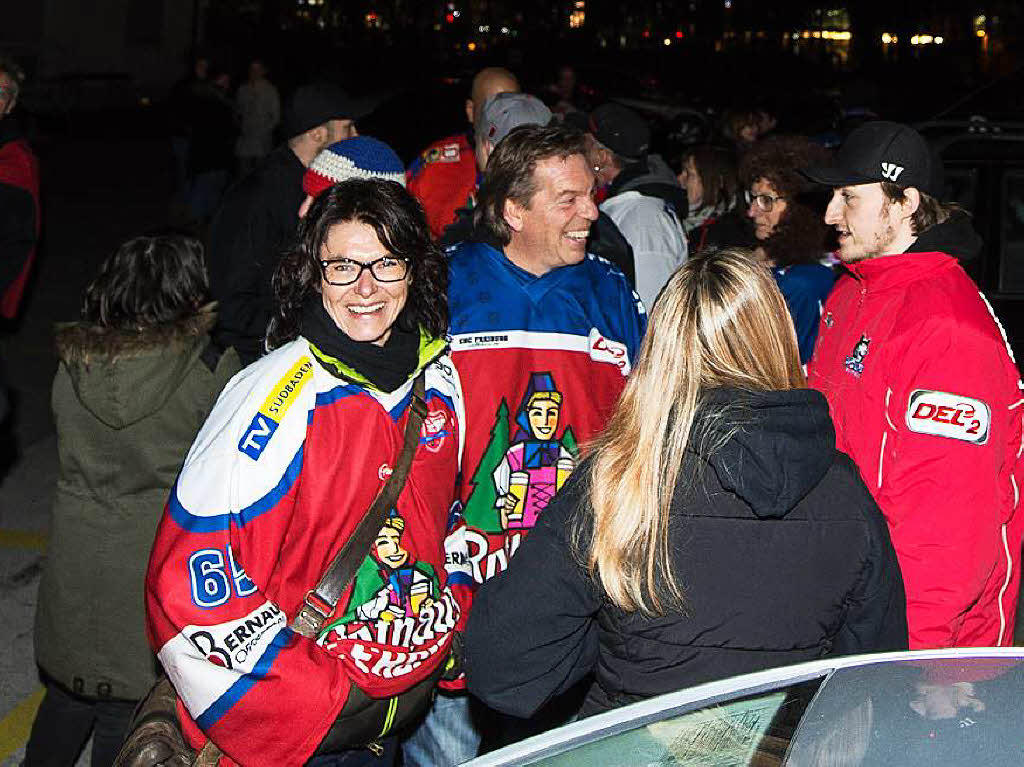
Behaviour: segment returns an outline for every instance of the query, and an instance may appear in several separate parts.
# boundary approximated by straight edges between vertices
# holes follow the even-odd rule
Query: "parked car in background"
[[[959,648],[843,657],[809,662],[705,684],[590,717],[475,759],[466,767],[508,767],[512,765],[628,767],[727,767],[784,765],[790,767],[868,767],[962,765],[992,767],[1024,764],[1024,648]]]
[[[996,123],[978,117],[967,120],[935,121],[915,126],[929,141],[942,160],[945,172],[945,200],[958,203],[973,214],[975,227],[985,242],[979,259],[963,264],[988,299],[1002,323],[1019,366],[1024,357],[1024,123]]]

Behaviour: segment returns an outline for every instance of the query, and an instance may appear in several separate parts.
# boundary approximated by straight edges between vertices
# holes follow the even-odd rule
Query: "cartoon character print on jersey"
[[[543,510],[574,468],[578,448],[571,425],[566,425],[559,439],[558,433],[564,401],[551,372],[534,372],[529,374],[522,399],[513,421],[515,432],[511,429],[508,406],[504,397],[498,406],[490,440],[472,477],[473,489],[465,504],[464,517],[470,527],[493,535],[532,528]]]
[[[499,510],[502,529],[532,529],[540,514],[564,483],[575,466],[574,457],[556,438],[564,396],[557,389],[551,373],[532,373],[515,419],[517,429],[503,459],[493,473],[494,481],[498,496],[496,505]]]
[[[378,677],[390,678],[409,672],[447,646],[449,634],[458,622],[461,611],[449,587],[442,588],[432,564],[416,560],[403,538],[405,520],[393,508],[377,535],[370,552],[358,570],[344,614],[323,629],[318,642],[326,651],[353,660],[357,684]]]
[[[357,574],[348,609],[343,619],[365,622],[380,621],[389,622],[398,618],[415,617],[438,598],[439,582],[432,566],[424,562],[417,562],[403,545],[402,538],[406,522],[393,508],[380,530],[372,546],[371,553]]]

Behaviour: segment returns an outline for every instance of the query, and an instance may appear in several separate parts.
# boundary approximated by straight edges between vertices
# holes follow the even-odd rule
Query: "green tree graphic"
[[[465,505],[464,516],[467,525],[486,532],[498,533],[502,531],[499,514],[496,507],[497,493],[493,477],[493,473],[504,457],[509,445],[509,409],[503,397],[496,412],[496,418],[491,434],[491,438],[472,478],[473,490]]]
[[[571,426],[567,426],[564,430],[561,442],[562,446],[575,458],[578,457],[579,451],[578,443],[577,442]]]

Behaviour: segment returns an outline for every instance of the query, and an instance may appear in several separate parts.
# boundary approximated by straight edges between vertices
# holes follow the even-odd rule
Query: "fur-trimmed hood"
[[[208,304],[192,315],[177,322],[135,330],[109,329],[85,322],[62,323],[55,326],[55,339],[59,362],[67,368],[75,393],[83,406],[112,428],[123,428],[152,414],[164,405],[194,365],[202,364],[199,358],[208,342],[208,334],[216,321],[216,304]]]

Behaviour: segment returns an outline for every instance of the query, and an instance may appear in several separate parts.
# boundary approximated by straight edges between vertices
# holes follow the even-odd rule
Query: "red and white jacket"
[[[235,764],[273,766],[303,764],[319,745],[343,707],[353,683],[374,698],[398,695],[428,676],[446,658],[454,632],[463,624],[471,586],[464,535],[449,519],[464,438],[461,385],[440,340],[421,345],[428,413],[405,485],[372,550],[316,642],[287,628],[304,598],[351,535],[389,475],[403,443],[413,378],[389,395],[326,371],[312,345],[301,337],[248,366],[228,384],[189,451],[156,536],[145,583],[149,638],[180,699],[178,709],[187,740],[197,749],[210,737]]]
[[[837,447],[852,456],[888,522],[905,581],[911,648],[1010,645],[1012,638],[1019,580],[1023,514],[1017,513],[1022,470],[1022,396],[1019,375],[1002,330],[986,300],[954,258],[938,251],[877,257],[847,266],[851,274],[840,278],[825,306],[815,353],[809,365],[808,383],[826,394],[837,433]]]

